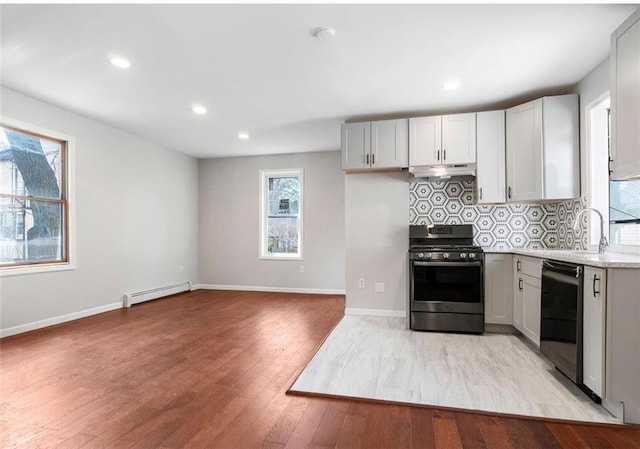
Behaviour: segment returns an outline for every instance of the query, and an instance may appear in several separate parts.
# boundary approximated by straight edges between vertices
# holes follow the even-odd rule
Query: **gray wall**
[[[407,298],[407,259],[409,212],[409,177],[408,173],[391,172],[387,173],[345,174],[346,244],[346,306],[348,314],[360,314],[404,316]],[[384,292],[376,293],[374,288],[376,283],[384,283]],[[358,284],[359,279],[365,279],[365,288],[360,288]]]
[[[199,168],[200,190],[200,281],[203,285],[252,288],[263,287],[296,291],[331,290],[343,291],[345,286],[344,175],[341,169],[341,156],[339,151],[313,153],[200,160]],[[259,260],[259,170],[304,168],[304,199],[303,260]],[[300,265],[304,265],[304,273],[299,272]]]
[[[0,325],[2,330],[89,310],[114,305],[122,300],[123,294],[144,289],[153,288],[187,280],[197,281],[198,193],[198,167],[195,159],[150,143],[123,132],[8,89],[2,88],[2,115],[8,117],[76,137],[76,222],[77,270],[2,277],[0,285]],[[181,264],[185,272],[178,272]]]

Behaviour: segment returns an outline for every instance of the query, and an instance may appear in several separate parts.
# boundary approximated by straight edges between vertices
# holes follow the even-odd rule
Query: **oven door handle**
[[[433,267],[456,266],[482,266],[482,261],[464,262],[431,262],[417,261],[413,261],[413,266],[428,266]]]

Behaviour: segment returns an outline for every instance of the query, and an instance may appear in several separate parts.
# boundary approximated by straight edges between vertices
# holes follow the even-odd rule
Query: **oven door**
[[[410,293],[411,311],[420,312],[467,313],[476,314],[484,312],[483,264],[480,260],[472,262],[429,262],[412,260],[410,268]]]

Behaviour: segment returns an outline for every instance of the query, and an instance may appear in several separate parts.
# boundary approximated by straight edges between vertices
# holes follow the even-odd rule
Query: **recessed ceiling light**
[[[459,88],[460,86],[460,80],[458,79],[453,79],[446,81],[442,86],[442,88],[446,91],[451,91]]]
[[[192,112],[199,115],[202,115],[207,113],[207,109],[204,106],[200,105],[193,105],[192,108]]]
[[[110,56],[109,59],[110,63],[114,66],[120,68],[125,68],[123,69],[129,68],[131,64],[130,61],[120,56]]]
[[[335,37],[336,32],[335,29],[328,27],[319,27],[312,30],[312,35],[320,40],[329,40]]]
[[[249,139],[249,134],[245,132],[240,132],[238,135],[238,139],[245,140]]]

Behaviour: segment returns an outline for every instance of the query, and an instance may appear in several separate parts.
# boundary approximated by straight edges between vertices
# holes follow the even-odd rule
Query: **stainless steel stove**
[[[410,328],[414,330],[479,333],[484,332],[484,289],[483,276],[484,254],[481,247],[473,245],[473,225],[411,225],[409,235],[410,289],[409,297],[410,317]]]

